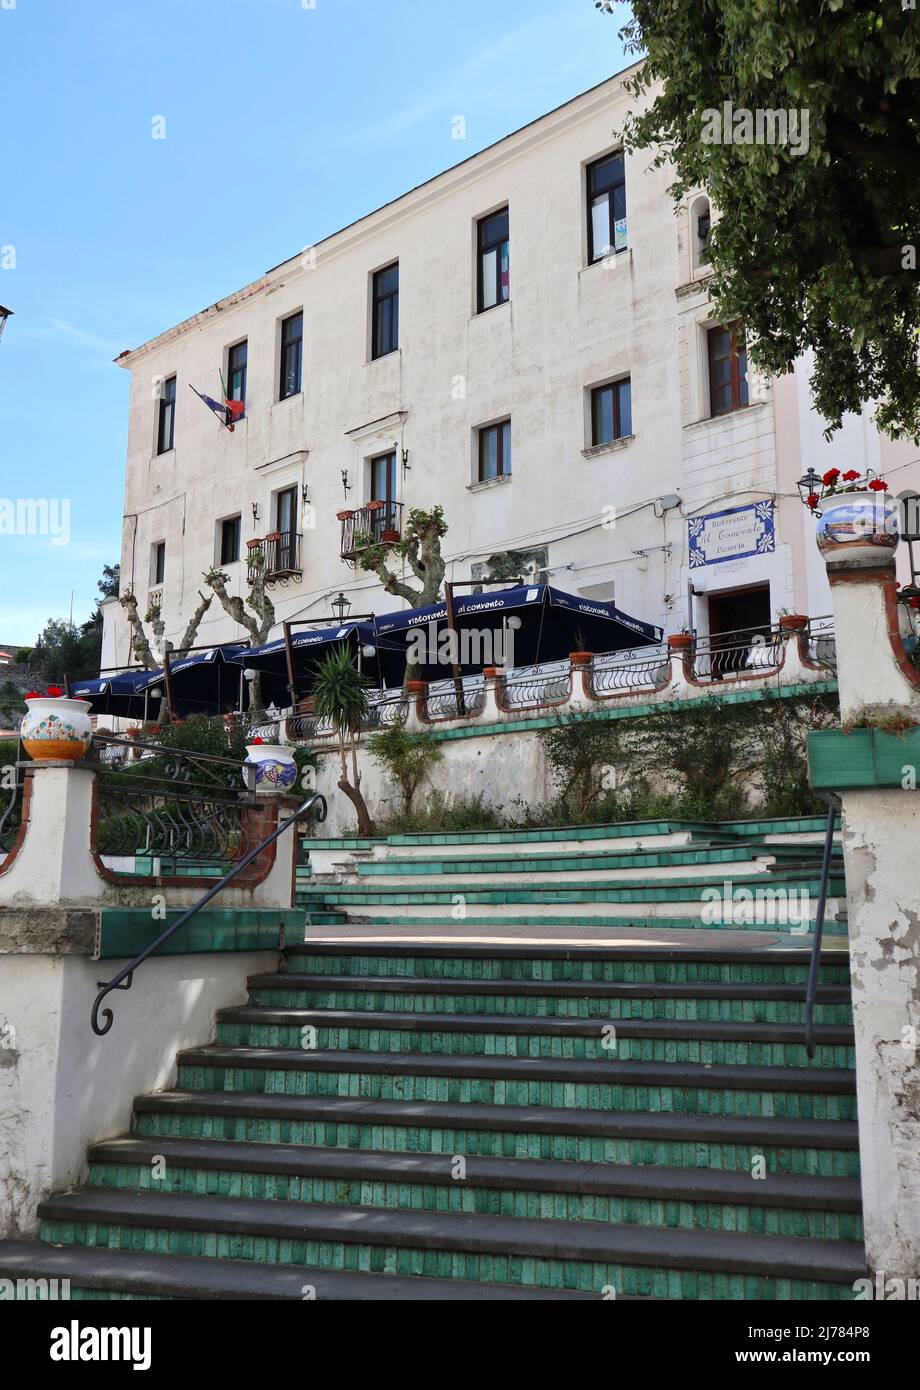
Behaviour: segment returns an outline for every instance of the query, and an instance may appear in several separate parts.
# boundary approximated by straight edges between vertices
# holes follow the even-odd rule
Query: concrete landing
[[[418,924],[408,920],[398,924],[349,923],[326,929],[306,927],[305,944],[328,945],[365,943],[370,945],[419,943],[450,944],[469,946],[509,945],[522,946],[607,947],[617,950],[689,948],[717,953],[771,949],[809,951],[813,942],[813,935],[794,935],[781,930],[672,929],[594,927],[588,921],[575,930],[535,924],[520,926],[496,924],[485,931],[481,928],[465,928],[461,922],[454,927]],[[848,952],[847,937],[831,935],[824,938],[822,950]],[[298,939],[290,931],[287,936],[287,947],[294,946]]]

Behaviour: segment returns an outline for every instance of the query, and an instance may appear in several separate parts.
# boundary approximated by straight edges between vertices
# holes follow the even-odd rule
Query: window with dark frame
[[[591,392],[591,443],[594,448],[631,436],[632,432],[631,401],[631,382],[629,378],[594,387]]]
[[[511,474],[511,419],[496,424],[480,428],[478,432],[478,481],[482,482]]]
[[[398,347],[399,309],[399,262],[373,273],[372,353],[372,358],[376,359],[396,351]]]
[[[625,249],[627,242],[625,171],[623,153],[619,152],[590,164],[586,171],[588,246],[589,262],[593,263],[602,259],[613,251]]]
[[[162,381],[158,403],[157,450],[158,455],[170,451],[174,448],[175,430],[176,376]]]
[[[303,313],[299,312],[282,321],[281,330],[281,359],[279,399],[283,400],[300,393],[302,386],[302,365]]]
[[[697,222],[696,226],[698,243],[697,264],[702,266],[710,263],[711,257],[709,249],[709,240],[711,228],[711,212],[708,207],[697,215]]]
[[[710,414],[716,416],[731,412],[748,405],[747,361],[744,335],[738,323],[709,329],[707,334],[709,370]]]
[[[219,557],[220,565],[233,563],[239,560],[240,554],[241,530],[241,515],[224,519],[221,523]]]
[[[246,399],[248,348],[248,344],[246,340],[231,347],[228,352],[228,367],[227,384],[228,399],[245,403]],[[231,423],[233,419],[240,420],[245,417],[245,410],[234,417],[228,410],[227,415],[227,422]]]
[[[508,301],[510,293],[509,238],[509,210],[505,208],[478,220],[478,312],[482,312]]]
[[[163,585],[165,574],[165,566],[166,546],[165,541],[156,543],[153,548],[152,579],[152,585],[156,586]]]
[[[397,530],[395,509],[397,477],[397,459],[396,450],[370,459],[370,502],[383,502],[385,506],[372,509],[372,531],[374,540],[378,541],[384,531]]]
[[[277,569],[282,570],[295,569],[297,561],[297,522],[298,512],[297,487],[291,487],[277,492],[275,502],[276,530],[281,534],[278,542]]]

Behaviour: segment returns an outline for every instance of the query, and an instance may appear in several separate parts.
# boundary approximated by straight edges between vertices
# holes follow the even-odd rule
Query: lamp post
[[[8,318],[12,316],[13,311],[1,305],[0,306],[0,338],[2,338],[2,334],[7,322]]]
[[[825,485],[821,476],[817,474],[813,467],[809,467],[808,472],[796,483],[803,505],[809,506],[809,499],[816,496],[820,501],[825,489]]]
[[[350,600],[340,591],[330,605],[340,625],[344,622],[352,605]]]

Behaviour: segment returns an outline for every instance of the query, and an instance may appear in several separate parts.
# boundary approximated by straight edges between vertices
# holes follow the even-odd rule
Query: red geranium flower
[[[868,483],[869,489],[876,492],[887,491],[888,489],[888,484],[884,481],[880,479],[874,479]]]
[[[64,694],[60,686],[49,686],[47,690],[47,696],[54,698],[59,698]]]
[[[40,692],[33,690],[26,693],[24,697],[25,700],[41,698]]]
[[[260,745],[265,741],[260,737],[254,737],[251,741],[251,745]]]
[[[857,480],[860,476],[859,470],[850,469],[842,475],[844,481],[848,482]]]
[[[840,470],[837,468],[832,468],[823,476],[822,481],[824,484],[829,486],[833,485],[840,476]]]
[[[820,500],[819,496],[813,493],[809,495],[806,501],[806,505],[812,510],[816,509]]]

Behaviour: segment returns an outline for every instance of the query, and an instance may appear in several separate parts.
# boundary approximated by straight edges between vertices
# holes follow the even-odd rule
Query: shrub
[[[414,795],[423,779],[431,769],[443,756],[440,744],[432,731],[409,732],[400,725],[373,736],[367,740],[367,747],[375,761],[384,768],[399,788],[402,799],[401,814],[407,818],[410,814]]]

